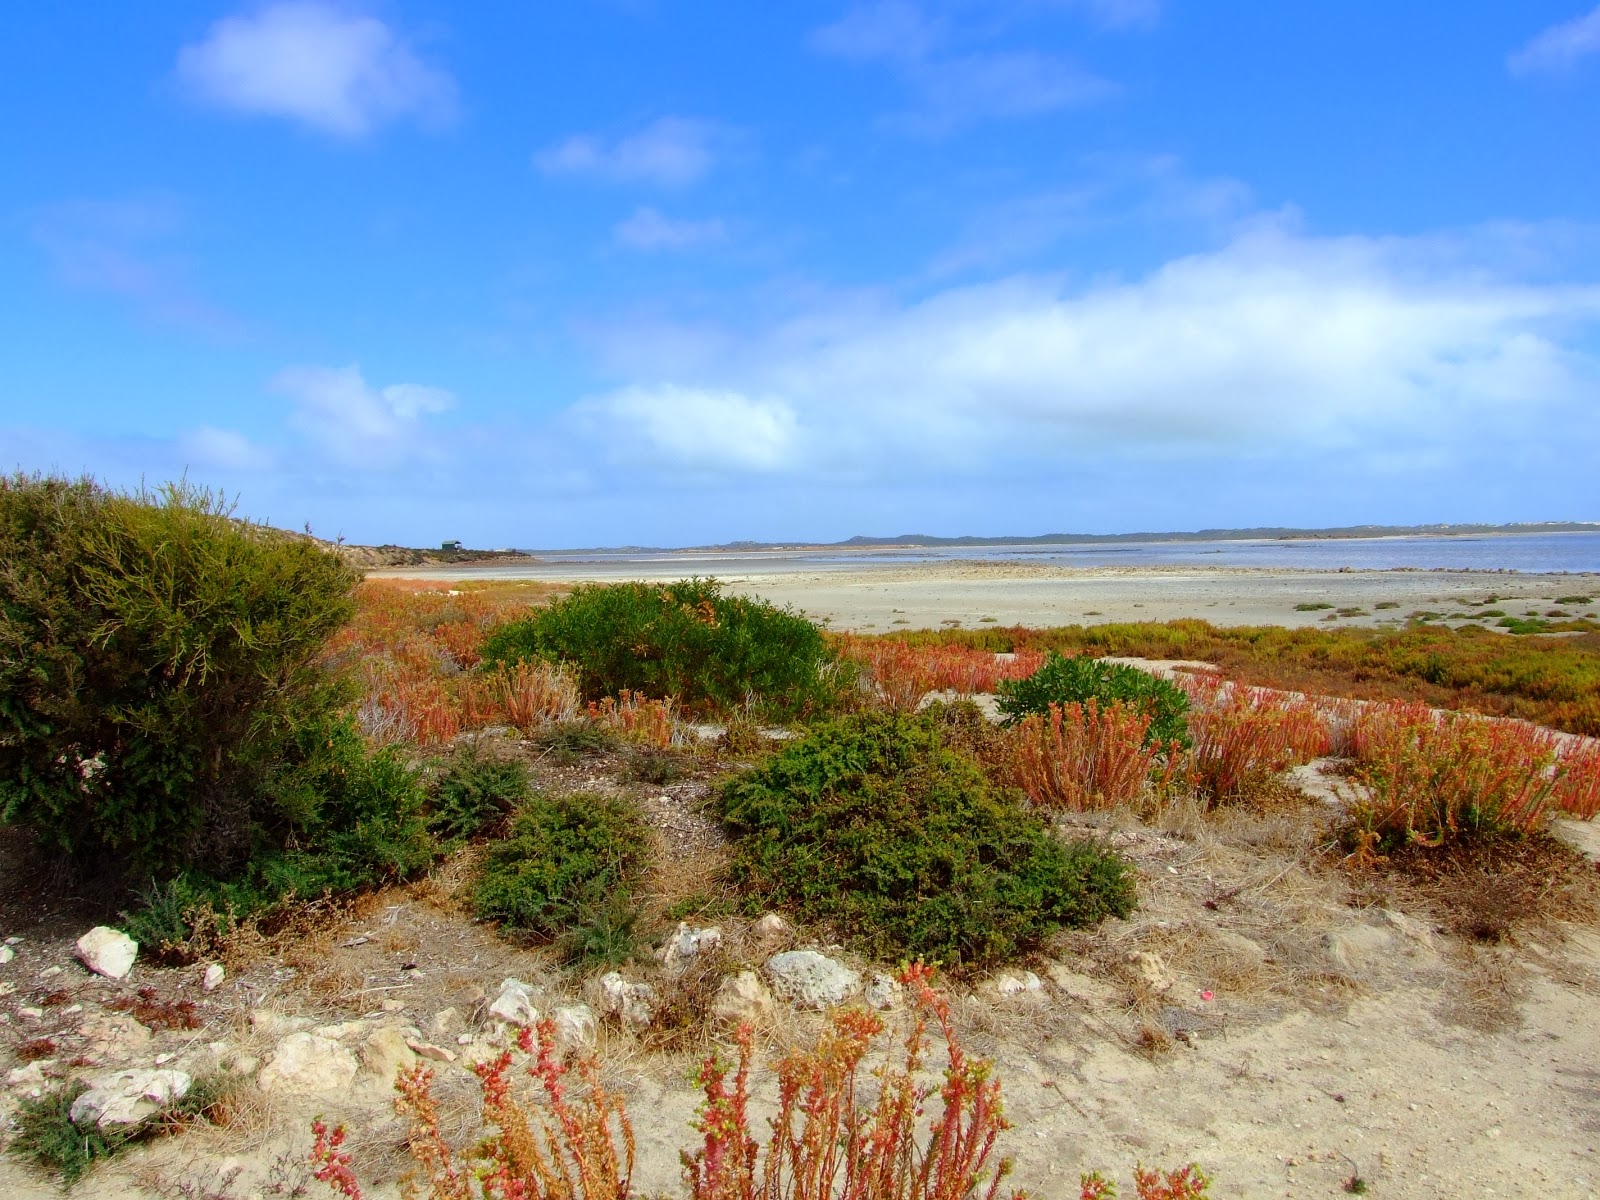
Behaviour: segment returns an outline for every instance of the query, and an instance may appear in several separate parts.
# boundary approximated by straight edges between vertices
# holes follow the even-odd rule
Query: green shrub
[[[1187,724],[1188,698],[1175,684],[1132,666],[1107,663],[1089,656],[1066,657],[1052,651],[1037,672],[1022,680],[1000,682],[998,708],[1009,725],[1030,714],[1047,714],[1050,705],[1084,704],[1091,698],[1103,706],[1119,701],[1152,717],[1144,742],[1176,742],[1183,747],[1191,744]]]
[[[793,715],[825,706],[831,693],[826,667],[833,660],[819,628],[798,614],[761,601],[724,595],[718,581],[691,579],[663,586],[643,583],[584,585],[526,619],[503,624],[485,640],[481,657],[490,666],[543,658],[567,662],[577,671],[582,691],[590,701],[628,690],[656,698],[671,698],[694,710],[729,709],[752,705],[769,712]]]
[[[304,759],[307,730],[321,728],[345,697],[316,660],[329,636],[350,617],[356,572],[311,540],[233,519],[227,505],[211,493],[176,484],[156,493],[121,494],[81,481],[18,475],[0,480],[0,819],[27,824],[47,843],[106,876],[140,880],[186,868],[228,874],[247,862],[262,828],[293,817],[274,810],[270,781]]]
[[[757,768],[726,783],[720,797],[721,813],[733,840],[733,874],[756,907],[780,907],[835,928],[868,953],[973,967],[1013,958],[1062,926],[1083,926],[1109,915],[1126,916],[1134,905],[1133,872],[1122,859],[1094,842],[1062,843],[1012,793],[992,790],[974,761],[945,747],[930,720],[876,712],[837,719],[792,742]]]
[[[611,957],[621,942],[631,943],[633,920],[632,889],[646,863],[650,833],[635,805],[621,798],[589,794],[557,796],[536,794],[515,818],[509,839],[491,844],[482,862],[473,897],[475,914],[538,942],[560,941],[567,958],[595,957],[597,945],[607,948],[602,957]]]
[[[515,808],[528,797],[530,788],[528,770],[522,762],[513,759],[497,758],[472,747],[458,753],[448,761],[432,786],[429,805],[428,828],[435,836],[448,841],[467,839],[477,835],[492,821]]]

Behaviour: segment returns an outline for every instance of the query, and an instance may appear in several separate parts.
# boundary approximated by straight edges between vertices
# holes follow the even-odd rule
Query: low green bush
[[[559,796],[536,794],[515,817],[509,838],[490,845],[482,862],[473,895],[474,912],[480,919],[499,922],[503,929],[536,942],[556,942],[567,959],[618,961],[631,953],[636,912],[631,892],[647,862],[649,831],[636,806],[622,798],[582,793]]]
[[[717,580],[690,579],[663,586],[638,582],[584,585],[523,620],[505,623],[488,636],[481,651],[484,663],[492,667],[538,658],[565,662],[576,670],[584,696],[592,701],[627,690],[655,698],[671,698],[691,710],[728,710],[750,705],[774,714],[795,715],[824,708],[832,695],[829,667],[833,657],[818,627],[795,612],[757,600],[724,595]]]
[[[1118,701],[1151,717],[1144,743],[1173,742],[1186,747],[1191,743],[1187,724],[1188,698],[1174,683],[1126,664],[1113,664],[1088,656],[1067,657],[1052,651],[1038,671],[1022,680],[1000,682],[998,707],[1007,724],[1012,724],[1030,714],[1046,714],[1050,705],[1083,704],[1092,699],[1102,707]]]
[[[495,820],[514,809],[528,797],[531,788],[527,766],[516,759],[499,758],[469,746],[448,759],[430,788],[428,830],[443,841],[460,841],[473,837]]]
[[[1134,906],[1133,872],[1125,861],[1096,842],[1063,843],[1010,792],[991,788],[975,761],[946,747],[932,721],[900,714],[868,713],[836,719],[795,740],[756,768],[727,782],[720,795],[720,812],[733,841],[733,875],[755,908],[782,908],[835,929],[868,953],[890,958],[922,958],[962,969],[1016,958],[1061,926],[1084,926],[1110,915],[1126,916]]]
[[[219,496],[179,484],[151,493],[123,494],[80,480],[17,475],[0,478],[0,796],[0,819],[27,824],[49,846],[76,858],[88,877],[136,882],[189,867],[224,874],[244,866],[263,827],[282,824],[285,814],[274,811],[270,780],[296,768],[308,750],[304,731],[321,727],[345,702],[345,692],[317,660],[328,638],[350,617],[357,572],[311,540],[235,519]]]

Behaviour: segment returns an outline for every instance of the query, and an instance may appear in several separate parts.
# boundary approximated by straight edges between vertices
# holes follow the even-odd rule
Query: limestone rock
[[[711,1014],[718,1019],[735,1025],[747,1022],[754,1024],[769,1020],[774,1013],[775,1005],[772,993],[755,972],[747,970],[727,977],[723,980],[711,1006]]]
[[[213,963],[207,966],[202,979],[202,989],[207,992],[212,992],[226,980],[226,970],[220,963]]]
[[[768,912],[755,922],[752,928],[752,932],[757,938],[768,941],[775,941],[787,936],[791,931],[791,926],[781,915],[775,912]]]
[[[35,1060],[23,1066],[9,1070],[6,1079],[7,1087],[30,1097],[39,1097],[48,1082],[43,1071],[44,1066],[53,1060]]]
[[[857,973],[838,961],[812,950],[798,950],[776,954],[766,961],[765,968],[778,993],[790,1000],[807,1007],[822,1008],[839,1004],[862,992],[862,979]]]
[[[401,1071],[409,1070],[416,1065],[416,1055],[401,1030],[392,1025],[374,1030],[362,1044],[360,1055],[363,1069],[384,1084],[390,1084]]]
[[[453,1063],[457,1057],[455,1052],[435,1044],[412,1038],[406,1040],[407,1046],[419,1057],[442,1063]]]
[[[605,1012],[620,1019],[626,1024],[639,1028],[648,1025],[653,1018],[656,997],[654,989],[647,983],[634,983],[627,981],[620,973],[612,971],[602,977],[599,982]]]
[[[358,1065],[354,1054],[337,1041],[308,1031],[287,1035],[277,1043],[272,1059],[260,1072],[258,1085],[263,1092],[332,1094],[347,1089],[356,1077]]]
[[[876,1010],[886,1011],[898,1008],[903,1003],[904,988],[897,978],[883,973],[875,973],[866,987],[864,997],[868,1005]]]
[[[532,990],[528,984],[514,978],[507,978],[502,983],[500,991],[493,1003],[489,1005],[488,1012],[490,1016],[511,1024],[530,1027],[536,1024],[539,1018],[539,1013],[532,1000]]]
[[[597,1044],[598,1027],[594,1011],[586,1004],[581,1003],[557,1007],[552,1015],[554,1023],[557,1049],[562,1052],[591,1052]]]
[[[130,1055],[140,1050],[150,1041],[152,1031],[129,1015],[104,1013],[89,1017],[80,1024],[78,1032],[85,1042],[84,1050],[87,1057],[99,1061]]]
[[[313,1023],[309,1018],[288,1015],[272,1009],[258,1008],[252,1011],[249,1017],[252,1031],[263,1038],[278,1040],[292,1033],[300,1032],[309,1028]]]
[[[9,964],[15,957],[15,950],[9,945],[0,945],[0,964]]]
[[[989,980],[989,987],[1001,998],[1012,998],[1024,996],[1040,996],[1043,991],[1043,983],[1037,974],[1030,970],[1003,972]]]
[[[465,1029],[465,1022],[459,1010],[454,1007],[447,1007],[434,1014],[429,1024],[428,1032],[430,1036],[438,1038],[451,1038],[459,1035]]]
[[[1141,981],[1154,993],[1161,994],[1171,989],[1174,980],[1165,961],[1158,953],[1144,951],[1134,951],[1129,954],[1128,961]]]
[[[97,926],[78,939],[76,946],[77,956],[90,970],[105,977],[116,980],[124,979],[133,967],[138,951],[138,943],[124,933],[106,926]]]
[[[91,1122],[102,1129],[137,1125],[181,1100],[189,1091],[193,1081],[187,1073],[175,1070],[127,1070],[88,1078],[89,1089],[77,1097],[68,1114],[75,1125]]]
[[[676,930],[669,937],[658,952],[658,956],[669,972],[680,972],[697,956],[720,945],[723,939],[721,927],[693,928],[686,922],[680,922]]]

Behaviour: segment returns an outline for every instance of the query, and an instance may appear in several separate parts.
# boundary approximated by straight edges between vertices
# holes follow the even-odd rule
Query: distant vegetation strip
[[[1411,627],[1403,630],[1224,627],[1188,618],[1165,623],[1114,623],[1046,629],[1008,628],[900,632],[884,636],[912,647],[955,647],[996,652],[1124,655],[1163,659],[1196,659],[1214,663],[1229,677],[1255,685],[1361,699],[1420,700],[1439,707],[1526,719],[1549,727],[1588,736],[1600,736],[1600,634],[1586,633],[1555,639],[1511,637],[1473,628]]]

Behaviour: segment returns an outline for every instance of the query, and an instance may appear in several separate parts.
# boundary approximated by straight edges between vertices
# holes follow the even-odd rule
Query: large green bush
[[[1088,656],[1067,657],[1052,651],[1039,669],[1025,679],[1001,682],[998,686],[1000,712],[1009,724],[1031,714],[1045,714],[1050,705],[1083,704],[1092,699],[1104,706],[1119,701],[1151,717],[1145,740],[1146,744],[1175,742],[1186,747],[1191,743],[1187,724],[1188,698],[1174,683],[1132,666],[1110,663]]]
[[[333,749],[327,731],[344,695],[316,660],[328,638],[350,615],[356,572],[311,540],[234,519],[218,497],[180,484],[152,494],[117,494],[91,482],[17,475],[0,480],[0,815],[33,827],[46,843],[133,882],[169,876],[182,867],[220,875],[238,872],[261,846],[312,823],[338,824],[325,810],[332,802],[293,782]]]
[[[515,818],[510,836],[487,847],[473,895],[474,911],[480,919],[498,921],[507,930],[539,942],[556,941],[569,959],[620,960],[631,950],[634,912],[631,892],[647,862],[650,832],[637,808],[625,799],[594,794],[550,795],[536,794]]]
[[[510,664],[534,658],[557,660],[575,667],[585,697],[592,700],[626,689],[656,698],[670,697],[692,709],[730,709],[750,704],[776,714],[795,714],[821,707],[828,701],[831,654],[819,628],[795,612],[762,601],[724,595],[718,581],[693,579],[662,585],[633,582],[607,585],[585,585],[523,620],[503,624],[486,639],[481,655],[486,665]]]
[[[991,789],[976,762],[945,747],[932,721],[896,714],[861,714],[820,725],[757,768],[728,782],[720,795],[721,813],[733,840],[734,875],[756,905],[784,907],[803,919],[829,924],[871,954],[938,960],[954,966],[979,966],[1016,957],[1061,926],[1084,926],[1109,915],[1126,916],[1134,905],[1133,874],[1122,859],[1095,842],[1063,843],[1011,793]]]

